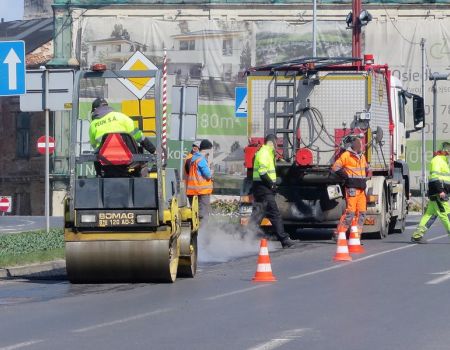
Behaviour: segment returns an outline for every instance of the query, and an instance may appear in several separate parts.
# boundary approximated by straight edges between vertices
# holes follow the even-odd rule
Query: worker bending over
[[[194,153],[190,161],[188,172],[186,193],[192,205],[192,196],[198,196],[199,206],[199,213],[200,219],[206,220],[210,214],[211,208],[210,199],[213,189],[212,171],[209,166],[208,158],[213,145],[209,140],[205,139],[200,143],[198,152]]]
[[[338,157],[332,167],[332,171],[344,180],[346,207],[344,214],[341,217],[333,239],[337,239],[338,232],[346,232],[351,225],[355,216],[359,234],[361,234],[366,214],[367,206],[367,201],[365,192],[368,172],[368,165],[365,157],[362,151],[362,134],[350,135],[351,146]]]
[[[448,196],[450,189],[450,170],[448,158],[450,154],[450,143],[445,141],[442,145],[441,150],[436,152],[430,164],[430,174],[428,184],[428,192],[429,202],[427,205],[425,213],[419,223],[419,225],[413,234],[411,240],[414,243],[428,243],[423,237],[427,230],[430,228],[437,218],[439,218],[443,224],[448,234],[450,235],[450,222],[449,218],[450,212],[450,207],[448,203]]]

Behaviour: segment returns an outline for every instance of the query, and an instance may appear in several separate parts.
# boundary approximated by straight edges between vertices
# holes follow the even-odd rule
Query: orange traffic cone
[[[336,261],[352,261],[352,259],[350,255],[349,254],[346,237],[346,232],[344,231],[340,231],[338,236],[337,249],[334,259]]]
[[[277,281],[275,277],[272,273],[271,264],[267,244],[267,239],[261,239],[260,249],[258,258],[258,262],[257,269],[255,275],[251,281],[258,282],[272,282]]]
[[[365,248],[361,245],[360,236],[356,222],[355,223],[355,219],[352,223],[350,231],[350,235],[348,245],[348,249],[350,253],[356,253],[358,254],[365,253]]]

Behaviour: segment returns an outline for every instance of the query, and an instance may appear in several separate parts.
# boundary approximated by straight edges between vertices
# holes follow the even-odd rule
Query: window
[[[181,40],[180,43],[180,50],[184,50],[182,51],[189,50],[195,50],[195,40]]]
[[[114,45],[114,52],[121,52],[121,45],[120,44],[118,45]]]
[[[28,158],[30,150],[29,144],[30,130],[30,113],[20,113],[16,120],[16,154],[17,158]]]
[[[224,39],[223,42],[223,46],[222,50],[223,56],[232,56],[233,50],[232,39]]]
[[[403,93],[401,92],[398,93],[399,101],[399,121],[404,124],[405,124],[405,111],[406,99]]]
[[[232,76],[232,64],[223,64],[223,80],[228,81],[230,81]]]

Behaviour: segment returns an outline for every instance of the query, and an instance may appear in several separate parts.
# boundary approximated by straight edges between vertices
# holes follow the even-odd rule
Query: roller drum
[[[66,267],[69,280],[73,283],[129,282],[174,282],[176,278],[180,247],[177,239],[171,241],[167,240],[131,241],[90,241],[66,242]]]

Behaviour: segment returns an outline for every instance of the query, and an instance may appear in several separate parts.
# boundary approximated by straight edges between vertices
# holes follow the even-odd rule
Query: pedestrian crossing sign
[[[235,90],[235,116],[244,118],[247,117],[247,88],[245,87],[236,87]]]

